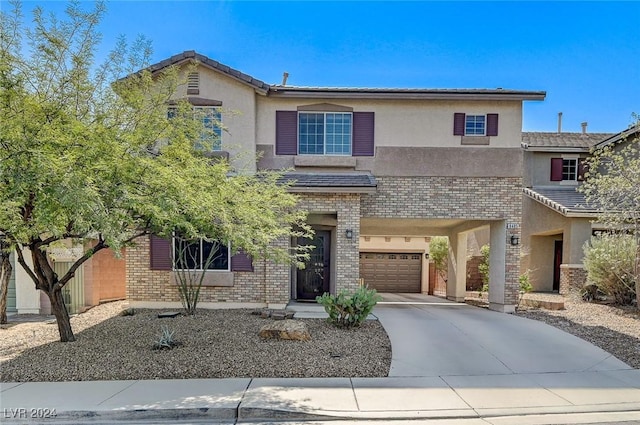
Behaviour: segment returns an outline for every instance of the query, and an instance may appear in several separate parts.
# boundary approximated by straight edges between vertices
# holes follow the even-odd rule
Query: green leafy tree
[[[580,189],[585,195],[588,202],[596,206],[599,211],[598,220],[612,229],[633,235],[636,240],[636,250],[633,268],[633,284],[635,285],[636,301],[640,309],[640,135],[640,121],[638,115],[634,115],[636,123],[626,131],[621,143],[608,145],[593,152],[587,164],[589,170],[586,174],[586,179]]]
[[[480,251],[482,259],[478,266],[478,269],[481,276],[483,285],[481,290],[486,293],[489,289],[489,281],[490,271],[489,267],[490,263],[490,245],[486,244],[481,247]]]
[[[241,249],[255,258],[267,258],[279,261],[297,261],[303,253],[275,247],[274,241],[308,234],[304,213],[297,208],[297,198],[278,182],[279,175],[274,173],[251,174],[231,169],[228,161],[211,159],[196,146],[204,130],[187,101],[178,101],[170,120],[167,115],[168,101],[182,82],[176,68],[170,67],[152,74],[147,68],[151,54],[150,43],[142,37],[130,46],[121,38],[103,64],[94,64],[94,56],[100,37],[96,29],[105,11],[104,3],[98,2],[86,12],[76,0],[68,4],[64,18],[48,15],[40,8],[34,9],[32,28],[24,27],[20,3],[13,3],[13,9],[0,15],[0,226],[11,249],[16,249],[17,259],[35,285],[49,297],[62,342],[75,340],[61,291],[82,264],[100,250],[111,248],[116,252],[149,232],[169,238],[175,230],[187,238],[226,242],[235,250]],[[69,240],[86,249],[63,276],[56,275],[47,255],[48,248]],[[25,259],[24,247],[31,257],[31,263]],[[22,37],[26,37],[28,48],[23,48]]]
[[[429,247],[429,257],[434,263],[435,268],[437,273],[441,276],[442,280],[446,278],[448,265],[448,238],[441,236],[436,236],[431,239]]]

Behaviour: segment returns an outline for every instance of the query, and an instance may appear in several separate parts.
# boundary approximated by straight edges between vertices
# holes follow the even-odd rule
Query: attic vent
[[[198,95],[199,93],[199,73],[197,72],[192,72],[188,74],[187,89],[187,94],[190,95]]]

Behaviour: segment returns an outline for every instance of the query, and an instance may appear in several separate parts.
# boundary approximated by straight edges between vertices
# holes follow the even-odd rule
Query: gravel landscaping
[[[101,305],[71,319],[77,341],[73,343],[58,343],[57,326],[48,317],[10,317],[10,324],[0,326],[0,382],[194,378],[253,377],[387,377],[391,359],[391,346],[385,331],[377,321],[366,321],[361,328],[352,330],[337,329],[320,319],[302,319],[310,331],[312,341],[292,341],[264,340],[257,335],[261,327],[272,320],[250,314],[250,310],[200,310],[195,317],[182,316],[159,319],[155,310],[137,310],[133,316],[120,316],[127,305],[124,301]],[[517,315],[544,322],[593,343],[635,368],[640,368],[640,313],[635,309],[588,303],[566,297],[564,310],[553,311],[520,306]],[[179,345],[172,350],[154,350],[153,346],[164,324],[175,332],[175,339]]]
[[[199,310],[196,316],[182,316],[159,319],[155,310],[137,310],[132,316],[120,316],[121,311],[127,307],[123,301],[100,305],[71,319],[77,341],[72,343],[58,343],[56,323],[34,322],[16,323],[2,326],[0,330],[0,381],[5,382],[200,378],[255,377],[383,377],[388,375],[391,358],[391,346],[385,331],[377,321],[366,321],[360,328],[348,330],[335,328],[322,319],[303,319],[311,335],[311,341],[297,341],[264,339],[257,336],[261,327],[274,319],[265,319],[251,314],[251,310]],[[162,325],[166,325],[173,331],[178,347],[158,350],[152,347],[161,331]]]

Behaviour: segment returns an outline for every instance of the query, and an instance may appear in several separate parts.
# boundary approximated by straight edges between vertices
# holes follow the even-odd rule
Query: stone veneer
[[[507,229],[506,251],[505,303],[513,305],[517,304],[519,288],[520,246],[512,246],[509,241],[511,235],[515,234],[519,236],[522,210],[522,179],[518,177],[376,177],[378,185],[376,193],[362,196],[361,211],[362,218],[455,219],[496,221],[501,220],[516,224],[518,229]]]
[[[560,282],[559,293],[562,295],[567,295],[573,292],[578,292],[583,288],[587,281],[587,272],[583,265],[577,264],[573,265],[565,264],[561,264],[560,269]]]

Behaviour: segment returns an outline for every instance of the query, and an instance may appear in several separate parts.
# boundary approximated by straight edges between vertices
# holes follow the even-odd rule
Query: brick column
[[[587,279],[587,272],[582,264],[562,264],[560,267],[560,283],[559,294],[566,295],[574,292],[578,292],[585,286]]]

